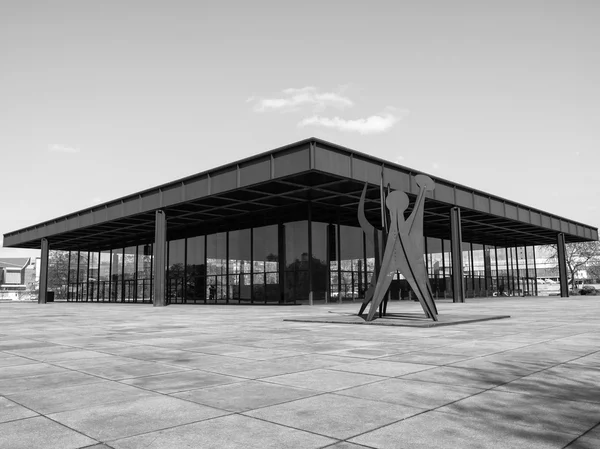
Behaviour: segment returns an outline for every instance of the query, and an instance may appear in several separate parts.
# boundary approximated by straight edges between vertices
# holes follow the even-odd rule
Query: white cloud
[[[434,170],[438,170],[440,169],[440,165],[436,162],[435,161],[432,165],[432,169]]]
[[[53,152],[72,153],[76,153],[81,152],[79,148],[67,146],[59,144],[52,144],[48,146],[48,150]]]
[[[400,155],[396,157],[395,162],[401,164],[404,160],[405,158],[401,155]]]
[[[91,204],[92,206],[97,204],[102,203],[102,198],[98,197],[94,197],[90,202],[90,206]]]
[[[347,120],[339,117],[329,118],[316,115],[304,119],[297,125],[301,127],[313,125],[350,132],[357,132],[361,134],[370,134],[381,133],[387,131],[399,121],[401,118],[388,112],[380,115],[375,115],[365,118],[351,120]]]
[[[255,102],[254,109],[256,112],[277,111],[282,111],[284,112],[296,110],[303,106],[309,106],[317,110],[322,110],[328,107],[333,107],[343,109],[355,105],[350,99],[336,92],[320,92],[315,86],[307,86],[302,88],[287,88],[282,91],[283,95],[277,98],[262,98],[250,97],[246,102]]]

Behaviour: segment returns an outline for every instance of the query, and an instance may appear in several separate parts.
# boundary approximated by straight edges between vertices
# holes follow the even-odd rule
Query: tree
[[[69,266],[69,251],[54,251],[49,251],[48,264],[48,270],[47,287],[49,291],[54,291],[56,299],[62,299],[66,298],[67,287]]]
[[[565,254],[567,269],[570,277],[569,284],[571,284],[573,290],[576,289],[576,275],[578,271],[585,269],[589,270],[589,274],[596,277],[599,273],[597,273],[600,262],[600,241],[589,242],[569,243],[565,245]],[[544,247],[548,253],[548,261],[553,262],[558,268],[558,252],[557,245],[548,245]]]

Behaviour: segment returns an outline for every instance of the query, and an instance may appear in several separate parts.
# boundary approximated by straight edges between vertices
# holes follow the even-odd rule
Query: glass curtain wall
[[[371,282],[373,276],[375,272],[375,251],[374,244],[370,241],[377,239],[381,243],[381,232],[377,231],[375,236],[370,239],[365,237],[365,265],[366,269],[365,284],[365,288],[367,289]],[[379,246],[381,249],[381,245],[379,242]],[[372,280],[375,281],[375,279]]]
[[[229,241],[229,258],[228,287],[227,298],[241,302],[242,300],[247,301],[252,301],[252,284],[251,229],[244,229],[242,230],[231,231],[228,233]]]
[[[254,301],[271,302],[278,302],[281,300],[279,280],[279,234],[277,225],[253,228],[253,289]]]
[[[99,262],[99,252],[89,252],[88,261],[87,286],[87,301],[98,301],[98,294]]]
[[[124,248],[123,265],[123,302],[137,302],[136,285],[135,279],[137,268],[136,260],[137,252],[137,246]]]
[[[167,263],[168,301],[175,303],[203,303],[229,300],[286,303],[308,301],[312,281],[313,301],[354,301],[363,298],[375,267],[375,249],[358,227],[312,222],[312,249],[308,247],[308,220],[226,232],[169,241]],[[57,299],[65,298],[69,301],[150,302],[152,297],[153,244],[148,244],[99,252],[77,251],[52,251],[49,258],[49,290],[55,292]],[[469,297],[538,295],[535,247],[502,247],[463,242],[463,254],[465,285]],[[450,241],[427,237],[425,259],[434,298],[452,298]],[[410,299],[410,288],[403,275],[396,273],[390,287],[390,299]]]
[[[537,274],[535,268],[535,251],[533,246],[525,247],[525,252],[527,264],[526,270],[527,274],[528,282],[528,293],[533,296],[538,296],[537,279]]]
[[[111,255],[111,251],[105,251],[100,253],[99,267],[98,286],[98,301],[110,301],[110,275]]]
[[[206,303],[206,265],[205,242],[205,236],[198,236],[187,239],[186,279],[186,286],[185,290],[186,298],[186,302],[201,302]]]
[[[328,296],[330,300],[340,301],[340,289],[341,285],[340,278],[340,272],[338,262],[339,248],[338,231],[338,226],[334,224],[330,224],[327,226],[326,237],[326,247],[328,251],[329,281],[329,292]]]
[[[79,251],[71,251],[69,254],[69,264],[68,281],[69,287],[68,285],[67,300],[70,301],[77,301],[77,289],[78,273]]]
[[[285,239],[284,244],[285,251],[284,272],[284,302],[304,301],[308,301],[309,297],[309,272],[308,229],[308,221],[299,221],[284,224],[283,230]]]
[[[427,265],[429,280],[434,297],[437,298],[444,297],[445,291],[444,269],[443,244],[442,239],[428,237],[426,246],[427,250]]]
[[[123,247],[118,249],[114,249],[111,253],[111,284],[110,288],[111,294],[111,298],[112,302],[122,302],[123,298],[123,294],[122,289],[123,285],[122,281],[123,271]]]
[[[328,239],[327,232],[328,226],[326,223],[316,222],[312,221],[312,246],[311,250],[312,256],[311,265],[311,269],[313,293],[313,302],[328,302],[328,288],[329,284],[328,273],[329,258],[328,257],[328,247],[327,243]]]
[[[364,286],[364,277],[365,265],[363,233],[362,229],[357,227],[344,226],[340,226],[340,240],[341,242],[339,250],[340,254],[340,296],[341,300],[349,300],[354,301],[359,298],[364,298],[364,291],[366,290]]]
[[[152,293],[152,244],[142,245],[137,247],[137,257],[136,280],[136,302],[145,301],[150,301]]]
[[[224,300],[228,302],[227,291],[227,233],[222,233],[212,234],[207,236],[206,250],[207,258],[207,293],[209,302],[215,302],[219,300]]]
[[[452,280],[452,263],[451,244],[450,240],[446,239],[442,240],[443,246],[443,276],[445,288],[444,289],[444,298],[452,298],[453,293]]]
[[[52,250],[49,252],[48,269],[48,291],[54,292],[55,296],[54,295],[55,300],[62,300],[67,299],[68,285],[69,261],[69,251],[62,251]]]
[[[167,303],[184,303],[185,283],[185,239],[168,241],[167,284]]]
[[[87,287],[88,265],[89,253],[86,251],[80,251],[79,254],[78,282],[77,287],[77,301],[87,301]]]
[[[472,243],[471,246],[472,255],[471,257],[472,261],[474,296],[477,297],[482,297],[486,296],[486,272],[484,248],[481,244]]]

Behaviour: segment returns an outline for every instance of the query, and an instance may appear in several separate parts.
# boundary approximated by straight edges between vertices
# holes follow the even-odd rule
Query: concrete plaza
[[[137,448],[333,448],[340,449],[379,448],[600,448],[600,297],[555,298],[471,298],[465,305],[439,301],[440,313],[511,315],[510,319],[432,328],[391,327],[282,321],[287,318],[356,312],[358,304],[303,306],[172,306],[158,309],[148,305],[73,303],[0,303],[0,449]],[[389,311],[416,312],[421,310],[417,302],[392,302]]]

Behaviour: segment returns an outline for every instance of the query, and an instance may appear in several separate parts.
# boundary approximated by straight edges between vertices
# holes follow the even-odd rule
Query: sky
[[[600,4],[597,0],[544,1],[524,0],[302,1],[150,1],[52,1],[4,0],[0,6],[0,235],[309,137],[317,137],[421,171],[596,227],[600,226]],[[28,251],[0,248],[0,258],[37,254]]]

